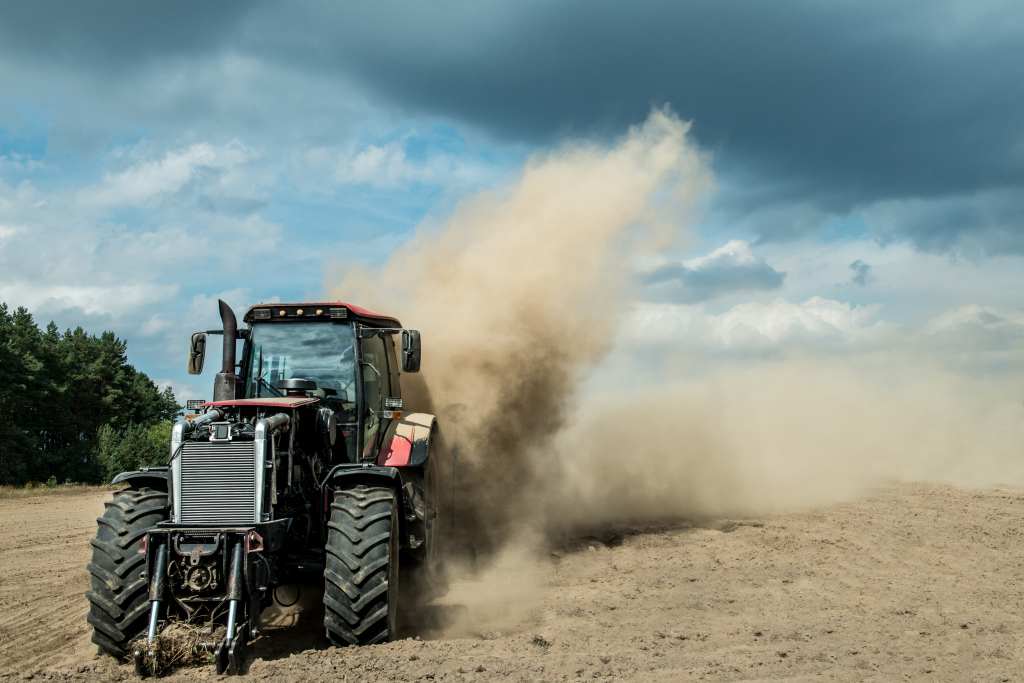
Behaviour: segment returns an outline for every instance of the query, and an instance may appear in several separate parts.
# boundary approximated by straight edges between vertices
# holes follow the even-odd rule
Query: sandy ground
[[[422,628],[418,636],[381,646],[358,649],[324,649],[319,638],[316,608],[292,615],[309,628],[269,630],[249,668],[249,678],[281,680],[525,680],[625,679],[642,681],[786,679],[892,680],[907,679],[1003,681],[1024,679],[1024,491],[1003,489],[970,492],[941,486],[917,485],[887,489],[870,498],[815,511],[762,518],[600,530],[591,538],[572,538],[529,568],[520,566],[480,584],[465,584],[428,619],[435,628]],[[117,680],[133,678],[131,668],[95,656],[84,619],[88,541],[105,493],[0,499],[0,676],[41,680]],[[212,678],[207,667],[177,671],[170,679]]]
[[[87,490],[83,493],[48,493],[0,498],[0,671],[29,671],[37,667],[91,659],[94,648],[89,647],[89,634],[85,618],[88,607],[83,597],[89,583],[84,567],[90,558],[89,542],[95,531],[95,519],[103,512],[103,501],[111,494],[106,491]]]

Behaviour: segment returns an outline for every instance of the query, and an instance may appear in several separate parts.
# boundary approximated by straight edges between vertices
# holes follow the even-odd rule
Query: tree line
[[[147,375],[137,370],[127,361],[127,343],[108,331],[96,336],[78,328],[61,332],[52,321],[42,330],[27,309],[20,307],[12,311],[0,301],[0,484],[22,485],[31,482],[69,482],[100,483],[122,470],[166,461],[171,425],[179,407],[170,387],[161,391]]]

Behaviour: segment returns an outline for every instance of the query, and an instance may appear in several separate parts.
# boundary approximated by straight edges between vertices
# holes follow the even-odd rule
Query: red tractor
[[[92,547],[89,623],[99,650],[122,659],[132,655],[140,675],[152,674],[161,630],[173,621],[203,626],[224,635],[206,644],[220,673],[241,671],[247,643],[260,632],[260,614],[271,602],[275,587],[312,580],[323,581],[324,628],[331,643],[342,645],[378,643],[395,638],[400,577],[428,578],[439,569],[440,512],[446,495],[436,457],[437,423],[434,415],[406,411],[401,375],[419,371],[421,350],[419,332],[403,328],[397,319],[341,302],[254,305],[246,313],[240,330],[231,307],[220,301],[223,329],[192,334],[188,368],[193,375],[202,371],[207,334],[223,334],[223,365],[214,382],[214,395],[201,414],[174,425],[167,465],[119,474],[113,482],[125,484],[105,506]]]

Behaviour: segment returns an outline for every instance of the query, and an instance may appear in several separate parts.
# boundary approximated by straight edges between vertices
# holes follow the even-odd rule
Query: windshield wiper
[[[258,386],[266,387],[269,391],[273,392],[273,395],[278,397],[285,396],[281,392],[271,385],[267,380],[262,377],[258,377],[257,380]],[[256,393],[259,395],[259,392]]]

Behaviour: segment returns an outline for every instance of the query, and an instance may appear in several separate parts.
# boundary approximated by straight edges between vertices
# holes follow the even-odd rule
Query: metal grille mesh
[[[189,524],[245,525],[256,522],[255,487],[256,462],[254,442],[221,443],[193,442],[184,442],[180,456],[180,518],[177,523]]]

